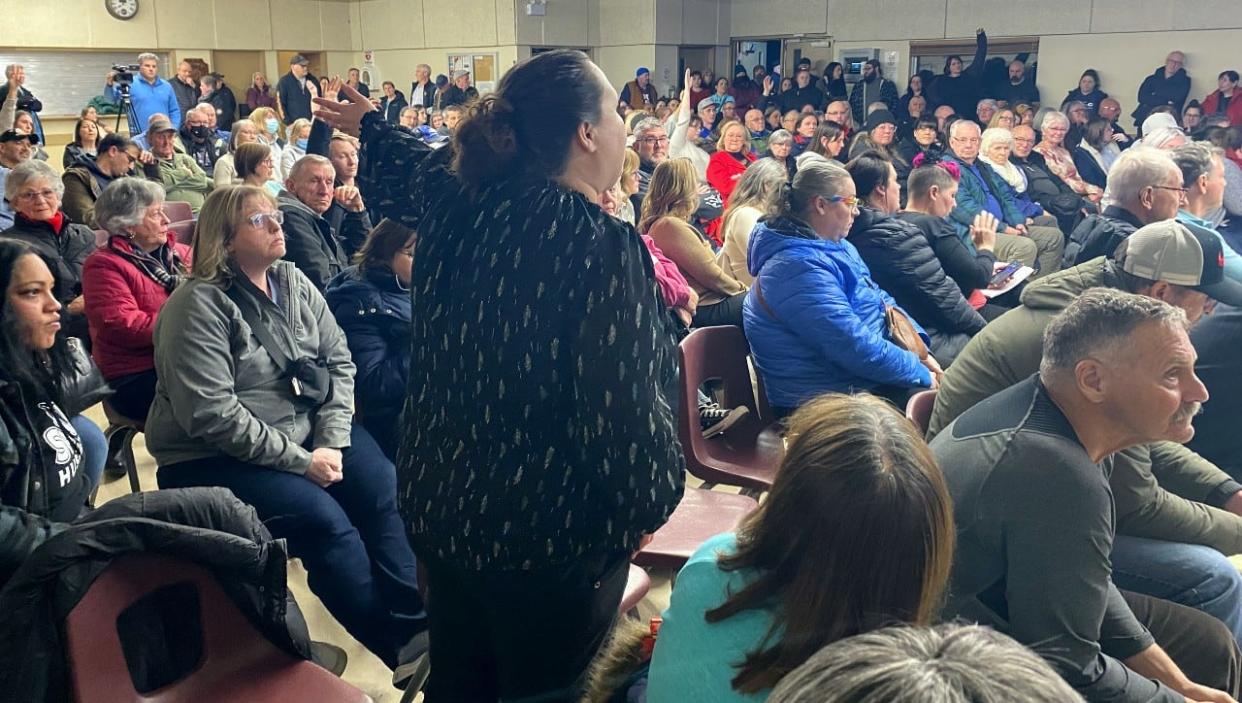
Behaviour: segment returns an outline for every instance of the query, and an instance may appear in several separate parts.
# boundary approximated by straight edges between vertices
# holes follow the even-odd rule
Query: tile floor
[[[308,588],[305,571],[298,560],[290,562],[289,575],[290,585],[305,615],[313,639],[330,642],[343,648],[348,653],[349,663],[343,675],[344,679],[364,691],[377,703],[399,703],[402,693],[391,686],[391,673],[381,661],[366,650],[343,630]],[[652,587],[648,596],[639,606],[640,616],[645,619],[658,614],[667,606],[671,587],[671,573],[652,573]],[[134,443],[135,453],[138,463],[141,485],[144,490],[154,490],[156,486],[154,461],[146,451],[141,434]],[[108,481],[106,477],[97,497],[99,503],[128,493],[129,488],[127,479]],[[107,425],[100,405],[84,413],[102,427]]]

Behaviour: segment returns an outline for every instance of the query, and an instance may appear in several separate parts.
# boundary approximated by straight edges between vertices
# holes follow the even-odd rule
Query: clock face
[[[121,20],[128,20],[133,18],[137,13],[139,8],[139,4],[138,0],[105,0],[105,6],[108,12],[114,17]]]

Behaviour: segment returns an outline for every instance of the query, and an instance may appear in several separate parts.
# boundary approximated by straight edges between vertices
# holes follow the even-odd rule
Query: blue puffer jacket
[[[360,421],[387,453],[390,447],[395,455],[397,421],[403,409],[410,366],[412,324],[410,292],[399,287],[394,273],[381,271],[360,272],[357,266],[350,266],[331,279],[325,289],[326,302],[344,333],[356,368],[355,385],[356,411]]]
[[[913,353],[903,350],[887,339],[885,307],[896,303],[872,280],[869,270],[851,243],[820,240],[806,224],[788,217],[762,220],[752,232],[748,253],[749,271],[757,280],[744,301],[744,329],[771,405],[791,409],[822,393],[873,389],[881,385],[904,387],[930,387],[931,374]]]

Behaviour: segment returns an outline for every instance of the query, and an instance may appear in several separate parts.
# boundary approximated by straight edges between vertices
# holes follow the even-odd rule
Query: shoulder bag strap
[[[235,280],[225,291],[238,307],[243,318],[251,328],[252,332],[264,348],[286,375],[291,373],[294,366],[293,360],[287,352],[285,346],[278,341],[267,326],[263,322],[258,306],[258,301],[253,299],[253,295],[241,290],[240,284]]]

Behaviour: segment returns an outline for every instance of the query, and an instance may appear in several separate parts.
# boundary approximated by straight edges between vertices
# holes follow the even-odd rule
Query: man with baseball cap
[[[442,109],[454,105],[464,105],[478,98],[479,94],[476,88],[470,85],[470,72],[458,69],[452,72],[451,76],[452,84],[441,92],[440,102]]]
[[[151,121],[147,133],[147,138],[158,169],[159,178],[165,189],[166,200],[185,202],[189,204],[193,213],[197,214],[204,202],[207,195],[214,187],[214,182],[197,163],[194,158],[182,151],[177,151],[175,146],[177,130],[167,119],[158,118]]]
[[[312,119],[311,98],[318,96],[319,88],[318,79],[309,73],[309,60],[301,54],[295,54],[290,60],[290,71],[281,78],[277,85],[278,105],[284,124],[289,125],[298,119]]]
[[[1198,608],[1219,618],[1242,640],[1242,578],[1224,556],[1242,552],[1242,485],[1211,463],[1180,445],[1168,441],[1136,446],[1114,455],[1110,484],[1115,498],[1117,535],[1113,548],[1113,578],[1119,587]],[[1224,276],[1224,256],[1218,237],[1197,233],[1170,219],[1142,226],[1122,242],[1112,258],[1100,257],[1030,283],[1021,295],[1021,304],[987,325],[965,347],[941,380],[929,428],[931,438],[974,405],[1037,372],[1041,361],[1043,332],[1056,315],[1090,288],[1104,287],[1159,299],[1183,310],[1192,325],[1218,304],[1242,305],[1242,285]]]
[[[619,98],[621,102],[626,103],[632,110],[644,110],[650,112],[654,111],[655,105],[658,98],[656,89],[651,83],[650,69],[643,67],[639,67],[636,72],[636,78],[625,84],[621,90]]]
[[[14,210],[8,201],[5,186],[8,172],[18,165],[32,158],[38,139],[38,135],[20,133],[15,130],[9,129],[0,134],[0,231],[7,229],[14,224]]]

